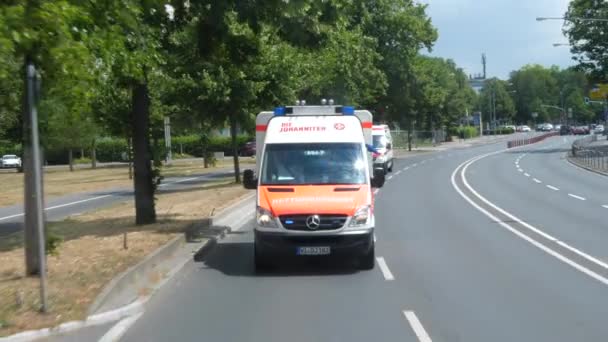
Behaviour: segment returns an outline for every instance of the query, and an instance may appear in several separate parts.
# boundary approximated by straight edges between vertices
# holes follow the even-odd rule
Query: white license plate
[[[298,247],[296,253],[298,255],[328,255],[332,252],[329,246],[320,246],[318,247]]]

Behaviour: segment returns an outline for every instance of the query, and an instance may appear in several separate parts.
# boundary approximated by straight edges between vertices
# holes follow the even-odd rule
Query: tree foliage
[[[608,78],[608,41],[606,38],[606,32],[608,32],[608,21],[582,20],[581,19],[608,19],[608,2],[595,0],[572,0],[569,5],[565,17],[570,19],[565,21],[564,31],[570,42],[571,46],[571,51],[575,56],[575,60],[579,62],[579,68],[590,74],[593,80],[605,82]]]
[[[566,122],[566,113],[568,108],[572,109],[574,120],[584,123],[595,119],[597,114],[592,108],[584,103],[584,98],[589,88],[587,77],[582,72],[571,69],[560,70],[556,67],[546,68],[539,65],[527,65],[516,71],[512,72],[509,80],[510,88],[514,91],[512,95],[517,113],[514,121],[521,123],[533,121],[531,113],[538,112],[538,121]]]

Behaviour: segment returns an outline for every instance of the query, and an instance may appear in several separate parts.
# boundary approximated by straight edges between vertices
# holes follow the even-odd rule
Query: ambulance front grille
[[[313,231],[326,230],[332,230],[339,229],[343,227],[347,219],[347,215],[331,214],[322,214],[318,215],[320,220],[318,228],[314,229],[309,228],[306,223],[307,219],[314,214],[300,214],[298,215],[284,215],[279,217],[281,223],[286,229],[291,230]]]

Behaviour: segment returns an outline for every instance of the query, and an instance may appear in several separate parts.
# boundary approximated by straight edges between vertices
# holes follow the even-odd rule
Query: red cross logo
[[[345,127],[346,126],[342,123],[336,123],[335,125],[334,123],[334,128],[337,130],[343,130]]]

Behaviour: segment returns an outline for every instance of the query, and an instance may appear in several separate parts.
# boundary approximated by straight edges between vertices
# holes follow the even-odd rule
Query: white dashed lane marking
[[[533,181],[540,184],[541,183],[543,183],[541,181],[536,178],[534,178]]]
[[[559,188],[555,187],[551,185],[546,185],[546,187],[550,189],[555,191],[559,191]]]
[[[386,281],[390,281],[394,280],[394,277],[387,265],[385,259],[382,257],[377,257],[376,260],[379,267]]]
[[[568,196],[569,196],[576,199],[583,201],[587,200],[586,199],[586,198],[572,194],[569,193]]]
[[[432,342],[430,337],[424,328],[420,321],[416,315],[413,311],[403,311],[403,313],[415,334],[420,342]]]
[[[530,177],[530,174],[526,173],[523,174],[527,177]]]

